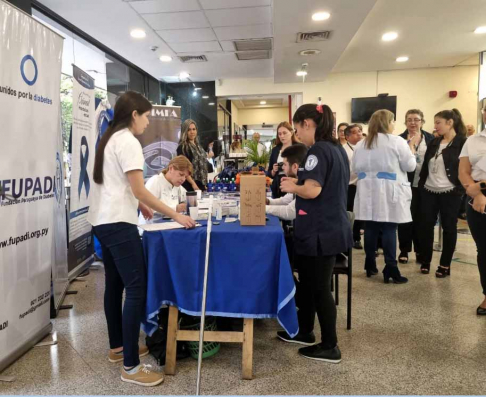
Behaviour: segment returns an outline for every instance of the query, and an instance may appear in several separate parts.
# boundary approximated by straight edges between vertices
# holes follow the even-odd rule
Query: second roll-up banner
[[[73,116],[72,139],[72,164],[70,198],[70,216],[68,262],[70,279],[93,261],[93,244],[91,232],[92,228],[87,219],[89,207],[89,196],[91,187],[95,153],[95,130],[93,126],[95,110],[95,84],[94,79],[78,67],[73,64]]]

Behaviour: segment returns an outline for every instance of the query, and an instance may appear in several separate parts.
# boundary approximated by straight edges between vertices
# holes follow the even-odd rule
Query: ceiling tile
[[[219,27],[213,28],[219,40],[234,40],[251,39],[273,37],[271,24],[263,24],[261,25],[240,26],[234,27]]]
[[[189,12],[167,13],[145,14],[141,15],[154,30],[179,29],[193,29],[210,27],[202,11],[191,11]]]
[[[207,10],[212,9],[237,8],[244,7],[271,6],[271,0],[200,0],[202,7]]]
[[[170,0],[151,0],[149,1],[131,1],[130,4],[137,12],[142,14],[151,13],[174,12],[199,10],[201,9],[197,0],[176,0],[178,1]]]
[[[222,47],[225,52],[235,52],[235,48],[233,42],[234,41],[220,41],[220,43]]]
[[[217,41],[212,41],[208,42],[203,42],[181,43],[174,43],[170,45],[173,50],[178,53],[192,53],[215,52],[222,52],[220,45]]]
[[[229,26],[227,27],[264,24],[269,24],[272,22],[271,11],[271,7],[253,7],[251,8],[225,9],[219,10],[207,10],[205,13],[211,25],[214,27]]]
[[[205,29],[190,29],[168,30],[162,30],[157,32],[162,39],[168,43],[182,43],[193,42],[210,41],[214,41],[218,40],[212,29],[207,28]]]

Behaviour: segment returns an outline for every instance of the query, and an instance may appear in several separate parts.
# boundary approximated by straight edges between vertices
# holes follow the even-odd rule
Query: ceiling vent
[[[267,38],[265,39],[240,40],[233,42],[237,52],[242,51],[261,51],[265,50],[269,51],[272,50],[272,38]]]
[[[241,61],[242,60],[256,60],[267,59],[271,59],[272,55],[272,51],[245,51],[243,52],[236,52],[235,54],[237,59]]]
[[[317,31],[319,32],[314,32],[298,33],[297,36],[297,42],[312,41],[312,42],[329,40],[331,35],[331,31]]]
[[[202,55],[198,56],[178,56],[181,62],[186,63],[203,62],[207,62],[207,60],[206,56]]]

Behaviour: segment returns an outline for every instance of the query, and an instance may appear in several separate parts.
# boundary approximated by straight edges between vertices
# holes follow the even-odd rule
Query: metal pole
[[[443,237],[443,232],[442,228],[440,215],[439,214],[438,221],[438,243],[434,246],[434,250],[437,251],[441,252],[442,251]]]
[[[198,365],[197,376],[197,381],[196,396],[200,395],[201,372],[203,348],[205,321],[206,308],[207,286],[209,260],[210,238],[212,227],[212,215],[213,201],[213,197],[211,194],[210,199],[208,215],[207,232],[206,250],[205,259],[205,266],[203,286],[203,292],[201,312],[200,334],[199,339]]]

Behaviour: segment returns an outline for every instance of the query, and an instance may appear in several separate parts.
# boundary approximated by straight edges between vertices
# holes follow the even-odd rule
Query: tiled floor
[[[279,327],[278,322],[271,320],[255,321],[254,364],[255,380],[241,381],[241,348],[235,345],[223,345],[219,354],[203,362],[202,394],[455,394],[486,394],[484,371],[486,363],[486,317],[476,317],[475,311],[482,297],[475,257],[475,247],[470,235],[460,234],[454,263],[451,278],[435,279],[433,268],[430,275],[420,275],[418,266],[413,259],[406,265],[401,265],[401,272],[411,280],[405,285],[385,285],[379,275],[367,280],[363,268],[364,255],[362,251],[354,250],[353,327],[351,331],[346,331],[346,279],[342,276],[340,284],[340,305],[338,309],[338,337],[344,360],[338,365],[319,363],[297,356],[298,347],[278,341],[274,336]],[[167,378],[162,385],[152,388],[144,388],[120,382],[120,365],[109,363],[106,358],[108,344],[103,308],[103,287],[104,277],[102,268],[92,271],[85,282],[76,282],[70,287],[79,291],[79,295],[67,296],[65,302],[74,304],[74,310],[61,312],[53,324],[59,341],[57,346],[34,348],[2,373],[15,376],[17,380],[12,383],[0,383],[0,394],[195,394],[197,362],[191,358],[178,363],[178,374]],[[142,362],[156,364],[149,356]],[[383,259],[380,255],[379,268],[383,268]]]

